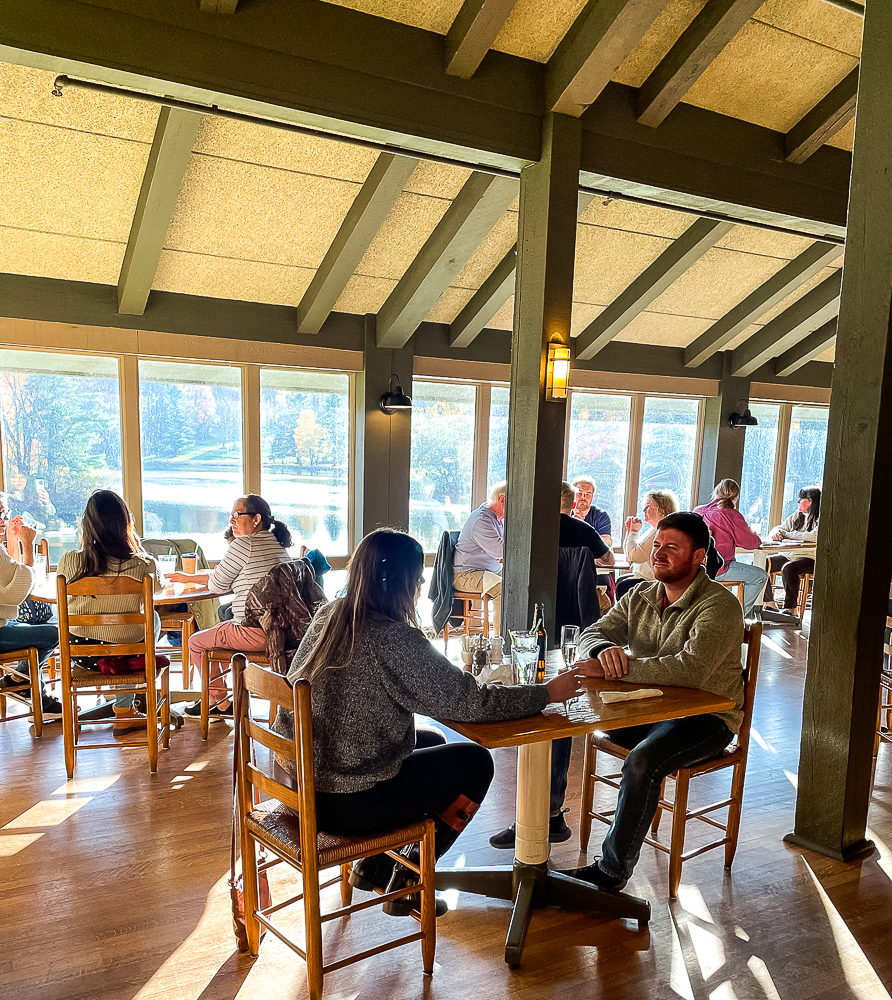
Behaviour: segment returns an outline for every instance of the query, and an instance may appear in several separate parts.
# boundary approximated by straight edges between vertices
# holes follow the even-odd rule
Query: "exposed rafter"
[[[468,79],[474,74],[495,40],[508,17],[516,4],[517,0],[465,0],[446,37],[446,73]]]
[[[787,163],[802,163],[845,126],[855,116],[859,70],[855,68],[786,134],[785,145]]]
[[[699,218],[611,303],[599,315],[576,339],[576,354],[579,359],[586,360],[594,356],[665,290],[699,258],[733,228],[733,224]]]
[[[546,92],[546,110],[578,117],[594,102],[667,4],[668,0],[589,0],[549,61],[547,69]]]
[[[198,114],[166,108],[161,108],[139,196],[117,287],[119,313],[139,316],[144,313],[170,223],[173,217],[185,173],[191,161],[192,151],[202,119]]]
[[[654,127],[660,124],[762,4],[765,0],[710,0],[648,77],[640,89],[636,106],[639,123]]]
[[[822,353],[836,342],[838,317],[833,317],[829,321],[778,357],[775,363],[775,375],[780,376],[788,376]]]
[[[239,0],[198,0],[199,10],[204,13],[214,13],[227,15],[231,15],[235,13]]]
[[[718,351],[722,349],[741,332],[844,252],[841,246],[820,242],[811,245],[798,256],[784,266],[717,321],[685,349],[685,364],[689,367],[697,367]]]
[[[447,211],[381,308],[377,320],[378,347],[402,348],[458,273],[464,268],[482,241],[517,196],[518,186],[514,180],[476,173],[467,180]]]
[[[481,285],[453,322],[450,329],[450,342],[452,346],[465,347],[469,345],[514,293],[517,250],[516,243]],[[580,217],[594,199],[594,195],[581,191],[578,195],[577,215]]]
[[[842,269],[837,269],[834,273],[791,305],[733,351],[731,366],[734,376],[747,376],[769,360],[782,354],[838,314],[842,274]]]
[[[401,157],[390,154],[381,154],[367,177],[311,282],[297,307],[297,330],[303,334],[317,334],[333,308],[359,263],[402,192],[419,160],[409,157]]]

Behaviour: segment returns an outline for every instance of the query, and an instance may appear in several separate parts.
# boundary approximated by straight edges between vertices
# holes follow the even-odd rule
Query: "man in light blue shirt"
[[[507,483],[503,481],[494,485],[490,491],[488,501],[472,512],[464,524],[456,546],[454,564],[454,583],[456,590],[481,594],[492,598],[495,635],[500,633],[500,611],[501,577],[504,540],[504,521],[506,505]]]

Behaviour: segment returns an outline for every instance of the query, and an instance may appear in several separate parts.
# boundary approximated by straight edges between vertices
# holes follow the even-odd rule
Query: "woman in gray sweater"
[[[345,594],[317,612],[297,652],[288,675],[290,682],[304,677],[311,682],[317,813],[320,830],[345,835],[362,835],[432,817],[436,826],[436,853],[438,858],[451,846],[478,809],[494,774],[489,751],[473,743],[447,743],[438,730],[416,730],[413,713],[457,720],[483,722],[519,718],[540,712],[549,702],[567,700],[577,693],[579,681],[575,673],[561,674],[547,684],[518,686],[482,685],[438,653],[417,626],[415,606],[423,574],[423,552],[416,539],[387,527],[369,534],[358,545],[350,561]],[[360,889],[383,888],[393,892],[411,882],[415,875],[383,854],[356,864],[349,880]],[[288,736],[293,735],[293,714],[280,708],[274,728]],[[406,897],[385,904],[386,913],[406,915],[413,905]]]

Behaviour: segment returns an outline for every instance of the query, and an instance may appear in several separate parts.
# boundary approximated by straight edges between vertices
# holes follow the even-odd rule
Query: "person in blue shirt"
[[[593,497],[597,488],[594,479],[587,475],[579,475],[572,480],[572,485],[576,490],[576,501],[572,515],[583,520],[594,528],[602,537],[608,547],[612,546],[611,522],[609,513],[593,504]]]
[[[500,634],[500,605],[502,565],[504,546],[504,523],[507,494],[507,483],[501,480],[490,489],[488,500],[470,514],[462,529],[456,546],[454,560],[454,585],[456,590],[477,593],[490,597],[493,603],[494,633]]]

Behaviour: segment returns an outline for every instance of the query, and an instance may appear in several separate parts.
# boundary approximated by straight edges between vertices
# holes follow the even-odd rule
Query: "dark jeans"
[[[790,560],[784,555],[770,556],[768,563],[769,581],[765,589],[764,599],[773,601],[774,597],[771,585],[771,579],[776,572],[781,571],[785,592],[783,608],[788,609],[793,609],[798,605],[800,582],[803,575],[814,573],[815,561],[810,558],[802,558]]]
[[[733,740],[733,734],[716,715],[704,715],[610,731],[607,735],[616,743],[631,751],[623,764],[616,811],[602,846],[602,855],[599,865],[609,875],[618,879],[628,879],[639,857],[642,844],[655,814],[660,795],[663,778],[680,767],[688,767],[716,756]]]
[[[58,629],[54,624],[32,625],[10,621],[4,626],[0,627],[0,652],[8,652],[27,649],[33,647],[37,649],[39,663],[43,664],[56,647],[58,643]],[[30,678],[28,660],[22,660],[19,665],[19,672]],[[41,680],[41,693],[44,687]]]
[[[556,816],[560,813],[563,806],[567,783],[572,746],[572,737],[568,737],[552,741],[551,776],[550,805],[550,816]]]

